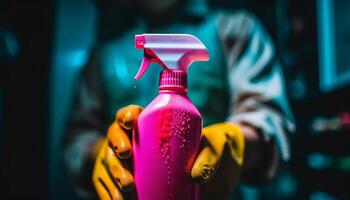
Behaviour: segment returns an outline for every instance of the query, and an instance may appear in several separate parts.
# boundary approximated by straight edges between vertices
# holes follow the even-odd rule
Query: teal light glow
[[[282,175],[281,176],[279,180],[279,188],[281,193],[286,197],[291,196],[296,193],[297,189],[297,180],[291,175],[287,173]]]
[[[49,175],[48,179],[49,183],[48,199],[55,200],[59,200],[63,199],[68,200],[78,199],[78,197],[69,183],[69,179],[66,175],[62,161],[62,142],[65,131],[65,126],[72,104],[75,85],[78,75],[88,60],[90,53],[95,41],[96,19],[97,15],[93,1],[79,0],[58,0],[56,3],[56,13],[53,43],[52,65],[50,89],[50,132],[48,144],[49,150],[48,154],[49,158]]]
[[[329,156],[323,155],[319,153],[313,153],[308,156],[308,158],[307,162],[310,168],[317,169],[323,169],[330,168],[332,164],[332,160]]]
[[[75,68],[79,68],[83,67],[86,63],[88,59],[88,49],[84,48],[81,49],[73,49],[60,52],[58,52],[57,58],[56,60],[58,65],[61,66],[67,66]]]
[[[347,20],[349,15],[346,10],[341,9],[350,5],[347,1],[317,0],[318,36],[319,48],[320,82],[320,89],[325,92],[327,92],[350,83],[349,57],[348,56],[348,36],[349,24]]]
[[[317,0],[318,27],[319,55],[320,75],[320,86],[323,91],[329,91],[332,87],[334,83],[335,71],[335,51],[334,40],[333,11],[333,0]]]
[[[314,192],[310,194],[310,198],[308,199],[313,200],[335,200],[337,199],[328,194],[322,191],[317,191],[315,192]]]

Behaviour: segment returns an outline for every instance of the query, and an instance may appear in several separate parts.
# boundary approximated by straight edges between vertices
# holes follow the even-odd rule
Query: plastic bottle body
[[[169,199],[194,200],[200,199],[200,185],[192,180],[190,176],[191,169],[199,151],[202,126],[202,117],[191,101],[189,100],[185,91],[182,92],[162,90],[159,94],[144,110],[139,117],[136,130],[133,139],[133,151],[134,175],[137,199],[142,200],[165,200]]]

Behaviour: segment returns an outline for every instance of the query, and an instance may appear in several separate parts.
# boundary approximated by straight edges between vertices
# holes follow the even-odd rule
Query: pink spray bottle
[[[165,69],[160,73],[159,88],[159,94],[143,111],[139,117],[135,133],[133,139],[133,151],[134,175],[137,199],[142,200],[196,200],[200,199],[200,185],[191,179],[190,173],[200,147],[200,143],[202,126],[202,117],[187,95],[187,73],[189,65],[194,61],[208,61],[209,57],[207,49],[196,37],[186,34],[144,34],[135,36],[135,42],[136,48],[144,49],[144,57],[140,68],[134,79],[138,79],[142,76],[149,66],[151,62],[157,62]]]

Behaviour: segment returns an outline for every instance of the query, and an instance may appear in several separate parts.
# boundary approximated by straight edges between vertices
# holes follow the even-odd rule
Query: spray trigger
[[[137,73],[134,78],[136,80],[138,80],[146,71],[151,63],[150,59],[146,56],[144,56],[142,60],[141,66],[140,67]]]
[[[142,34],[140,35],[135,35],[135,47],[138,49],[144,49],[144,57],[141,64],[140,68],[134,79],[137,80],[143,75],[148,68],[151,62],[155,62],[159,64],[165,70],[179,70],[183,72],[187,73],[189,66],[195,61],[209,61],[209,54],[207,49],[199,39],[192,35],[186,34]]]

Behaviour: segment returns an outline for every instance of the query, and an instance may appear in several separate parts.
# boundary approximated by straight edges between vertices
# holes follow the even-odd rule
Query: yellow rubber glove
[[[141,107],[134,105],[130,105],[119,110],[116,115],[115,121],[109,127],[106,139],[102,139],[96,148],[97,156],[93,172],[93,183],[100,199],[105,200],[109,199],[116,200],[124,200],[122,192],[130,191],[133,187],[134,183],[133,177],[130,171],[130,159],[132,149],[130,140],[134,123],[143,109]]]
[[[238,182],[241,169],[243,164],[244,151],[245,145],[244,136],[239,125],[227,122],[207,126],[204,128],[202,133],[203,147],[196,160],[192,169],[191,174],[192,178],[206,184],[203,185],[203,199],[214,199],[219,200],[224,199],[228,199]]]
[[[238,180],[241,167],[243,163],[244,147],[244,137],[239,125],[231,123],[219,123],[204,128],[202,133],[203,147],[196,160],[191,172],[191,176],[196,180],[205,183],[203,191],[204,192],[203,199],[227,199],[233,190]],[[132,188],[134,183],[133,177],[130,171],[130,156],[132,150],[130,140],[134,123],[141,112],[142,108],[134,105],[130,105],[119,110],[116,115],[116,119],[108,129],[107,138],[101,141],[100,148],[96,148],[98,152],[93,173],[93,183],[101,200],[110,199],[116,200],[123,199],[122,191],[128,191]]]

